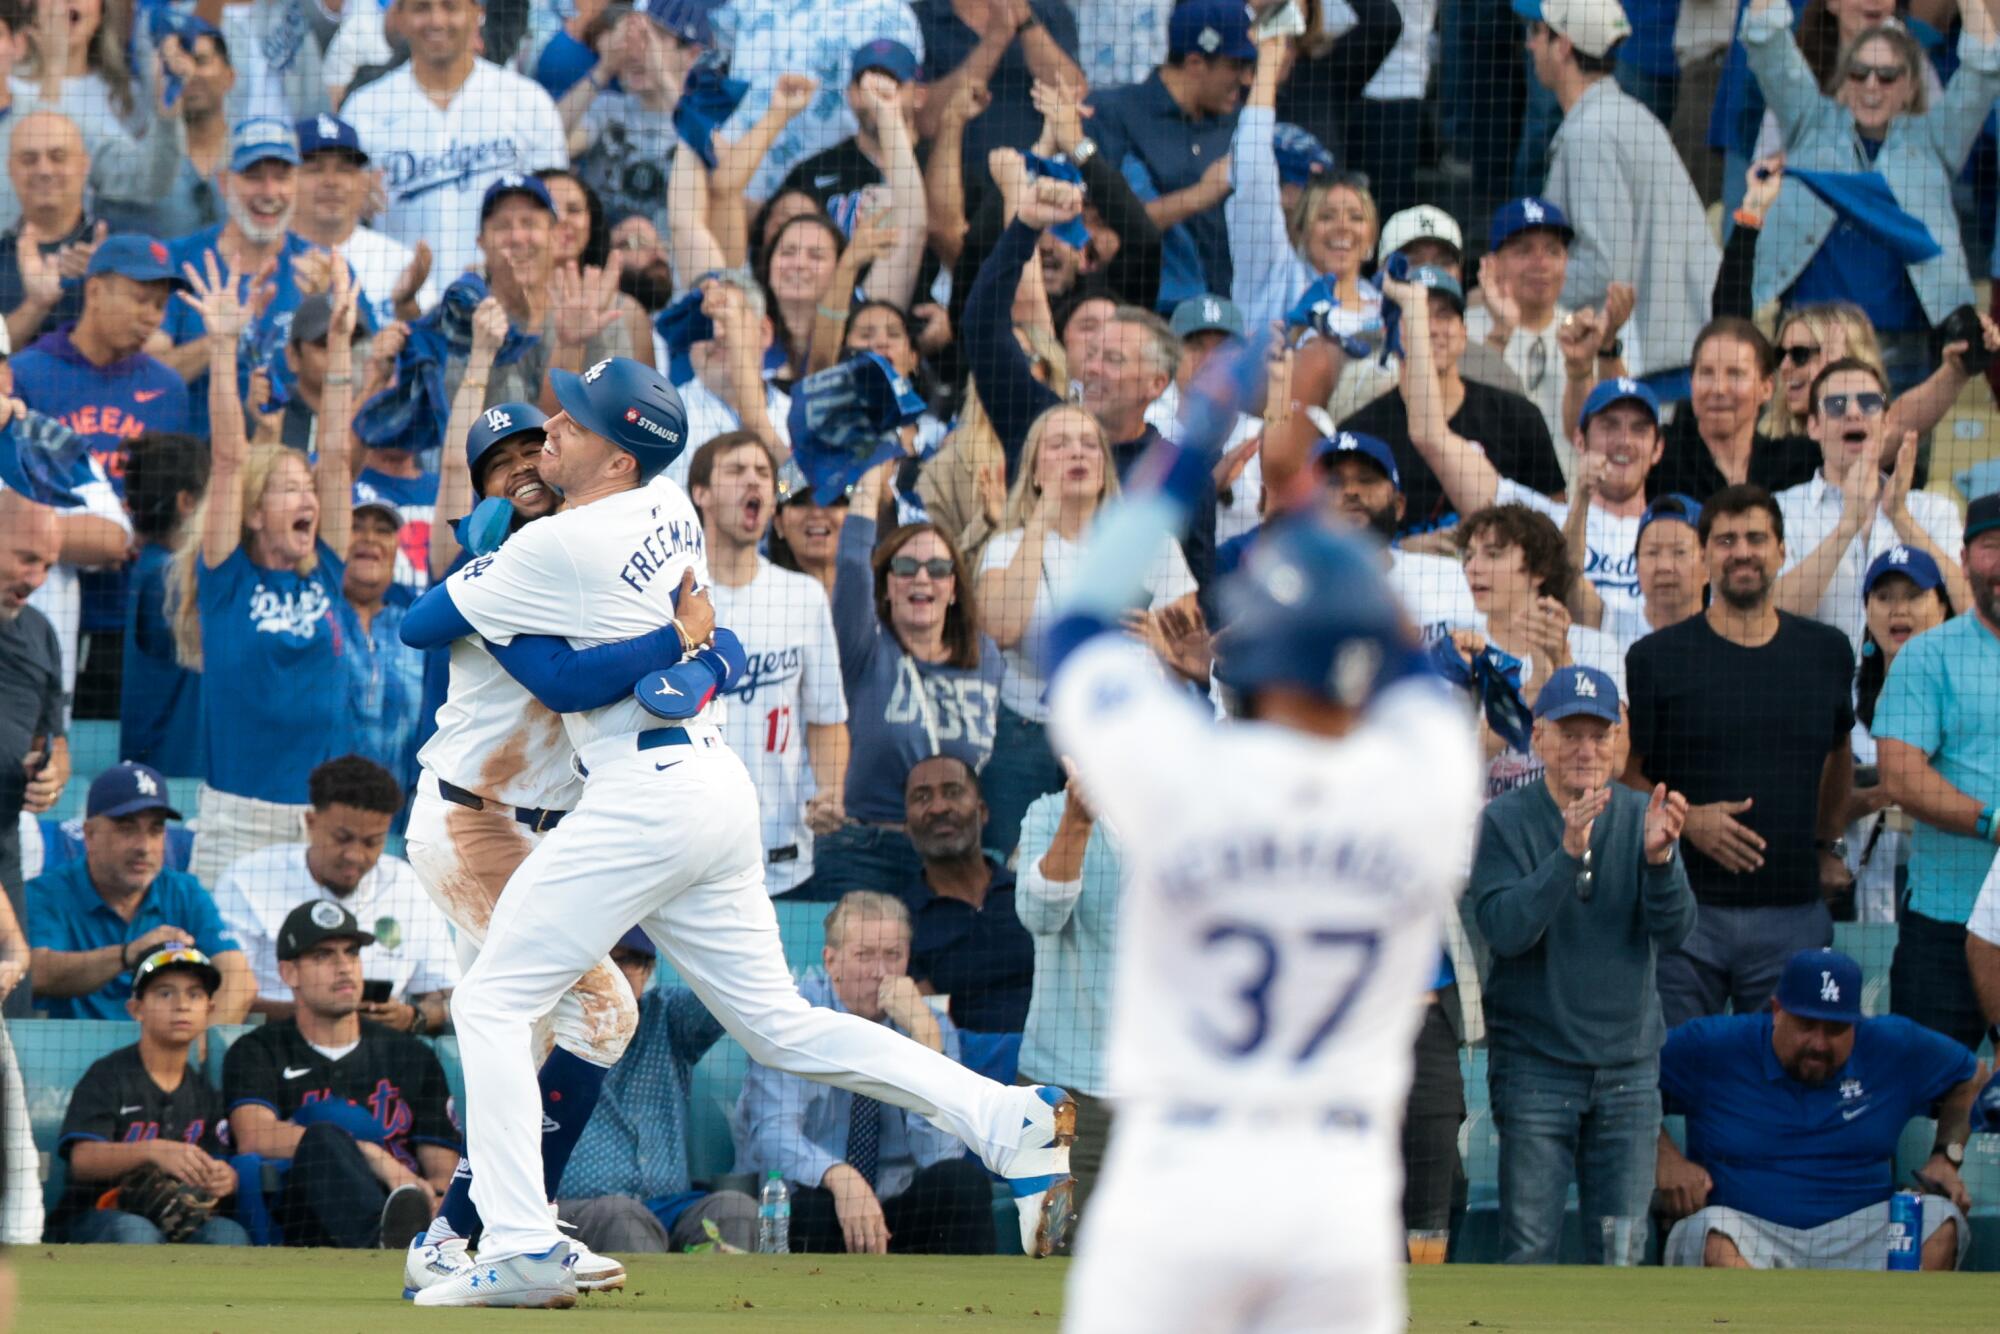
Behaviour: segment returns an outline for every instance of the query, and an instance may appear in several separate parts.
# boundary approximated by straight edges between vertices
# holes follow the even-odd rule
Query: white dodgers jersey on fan
[[[478,633],[503,646],[519,635],[556,635],[578,648],[626,640],[655,631],[674,619],[673,595],[691,566],[700,585],[708,582],[702,524],[684,491],[661,478],[651,484],[548,516],[516,531],[498,551],[470,562],[446,580],[453,603]],[[633,698],[562,719],[572,745],[580,750],[594,740],[663,725]]]
[[[1107,635],[1078,651],[1058,672],[1052,691],[1055,748],[1075,761],[1087,796],[1118,836],[1128,881],[1121,908],[1108,1079],[1117,1098],[1157,1109],[1179,1104],[1226,1110],[1326,1110],[1359,1115],[1370,1134],[1394,1139],[1402,1120],[1423,996],[1436,976],[1444,921],[1462,887],[1479,809],[1478,750],[1465,707],[1434,681],[1411,681],[1388,688],[1347,736],[1331,741],[1256,722],[1215,723],[1208,710],[1164,682],[1146,652]]]
[[[464,636],[450,646],[448,692],[436,715],[437,730],[419,752],[420,765],[438,778],[500,803],[531,809],[570,809],[581,796],[581,784],[571,763],[574,752],[560,718],[507,673],[477,636]]]
[[[710,586],[717,624],[733,631],[745,648],[746,671],[722,698],[728,705],[722,728],[725,740],[747,767],[759,794],[766,859],[766,888],[775,896],[796,887],[812,873],[812,837],[803,820],[803,805],[815,789],[808,765],[806,726],[844,723],[847,711],[830,607],[823,587],[812,577],[782,569],[759,557],[755,578],[744,587]]]

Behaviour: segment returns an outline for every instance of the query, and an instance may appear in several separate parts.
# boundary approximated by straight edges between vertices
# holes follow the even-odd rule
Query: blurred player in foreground
[[[1400,1133],[1423,994],[1437,968],[1444,919],[1462,885],[1478,804],[1478,752],[1465,709],[1423,671],[1416,637],[1381,572],[1380,556],[1306,512],[1269,526],[1224,590],[1216,674],[1237,698],[1241,721],[1217,725],[1206,702],[1167,682],[1143,649],[1118,632],[1155,550],[1190,514],[1256,361],[1247,357],[1200,379],[1183,408],[1179,447],[1163,440],[1136,470],[1130,496],[1099,523],[1071,604],[1048,635],[1054,737],[1128,851],[1108,1077],[1120,1094],[1116,1132],[1069,1283],[1064,1328],[1082,1332],[1403,1330]],[[1228,1167],[1253,1137],[1268,1171],[1261,1191]],[[1228,1210],[1228,1230],[1187,1230],[1189,1211]]]

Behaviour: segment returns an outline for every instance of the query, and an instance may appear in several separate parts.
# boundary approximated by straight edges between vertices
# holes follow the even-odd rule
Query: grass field
[[[811,1331],[815,1334],[895,1334],[915,1330],[1054,1331],[1067,1264],[1009,1259],[651,1257],[633,1261],[627,1292],[587,1298],[571,1313],[481,1313],[420,1311],[399,1300],[400,1257],[360,1252],[38,1246],[12,1251],[22,1297],[15,1327],[22,1334],[374,1334],[473,1321],[562,1320],[597,1330],[652,1330],[679,1334]],[[1415,1271],[1411,1287],[1412,1331],[1740,1331],[1758,1333],[2000,1330],[2000,1276],[1547,1270],[1455,1266]]]

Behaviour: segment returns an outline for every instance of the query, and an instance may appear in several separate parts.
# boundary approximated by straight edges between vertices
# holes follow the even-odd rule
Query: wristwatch
[[[1933,1156],[1942,1155],[1956,1168],[1963,1165],[1965,1154],[1965,1146],[1961,1143],[1946,1141],[1934,1144]]]
[[[1843,836],[1830,840],[1815,840],[1815,846],[1818,851],[1829,854],[1844,861],[1848,854],[1848,842]]]
[[[1080,168],[1097,153],[1098,147],[1091,138],[1080,138],[1077,142],[1069,151],[1067,155],[1072,164]]]
[[[1598,359],[1617,359],[1622,357],[1624,349],[1621,338],[1613,338],[1599,349],[1596,354]]]

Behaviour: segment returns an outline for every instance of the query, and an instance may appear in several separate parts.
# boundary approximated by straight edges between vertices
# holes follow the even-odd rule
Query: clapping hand
[[[1581,859],[1589,850],[1594,821],[1607,807],[1611,798],[1611,790],[1608,784],[1592,789],[1566,804],[1563,809],[1564,830],[1562,842],[1564,849],[1570,856]]]
[[[1670,792],[1663,782],[1655,786],[1644,817],[1643,852],[1646,861],[1655,865],[1665,865],[1671,860],[1674,847],[1684,829],[1689,809],[1686,799],[1680,792]]]

